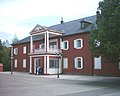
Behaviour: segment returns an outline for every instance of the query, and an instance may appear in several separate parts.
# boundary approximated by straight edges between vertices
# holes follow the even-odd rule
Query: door
[[[36,70],[38,66],[39,67],[40,66],[41,68],[41,58],[35,58],[34,61],[34,74],[36,74]]]

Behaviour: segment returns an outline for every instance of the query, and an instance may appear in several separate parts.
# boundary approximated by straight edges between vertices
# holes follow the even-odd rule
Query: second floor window
[[[69,42],[68,41],[65,41],[61,42],[61,49],[66,50],[70,49],[69,48]]]
[[[83,46],[83,39],[79,38],[81,39],[75,39],[74,42],[74,48],[79,49],[81,49]]]
[[[18,53],[18,48],[14,48],[14,54],[17,55]]]
[[[26,54],[26,46],[24,46],[23,49],[23,54]]]

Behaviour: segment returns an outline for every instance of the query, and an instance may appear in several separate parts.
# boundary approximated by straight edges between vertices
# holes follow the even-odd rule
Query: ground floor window
[[[23,68],[26,68],[26,59],[23,59]]]
[[[50,58],[49,63],[49,68],[58,68],[58,58]]]
[[[101,56],[100,57],[96,58],[98,57],[94,57],[94,69],[102,69]]]
[[[83,58],[81,57],[76,57],[74,60],[74,64],[76,69],[82,69],[83,67]]]
[[[63,58],[63,68],[66,69],[68,68],[68,58]]]
[[[14,63],[14,67],[17,68],[17,59],[15,59]]]

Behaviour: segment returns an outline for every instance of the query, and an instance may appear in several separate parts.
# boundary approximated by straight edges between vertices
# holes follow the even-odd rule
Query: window
[[[18,48],[14,48],[14,54],[17,55],[18,53]]]
[[[58,68],[58,59],[56,58],[50,58],[49,65],[50,63],[49,68]]]
[[[63,58],[63,68],[66,69],[68,68],[68,58]]]
[[[44,47],[45,47],[43,43],[42,45],[41,43],[40,48],[44,49]]]
[[[75,40],[74,41],[74,48],[79,49],[81,49],[83,46],[83,39],[77,39]]]
[[[14,67],[17,68],[17,59],[15,59],[14,63]]]
[[[68,50],[69,46],[69,45],[68,41],[64,41],[62,42],[61,43],[61,49]]]
[[[26,46],[24,46],[23,49],[23,54],[26,54]]]
[[[74,59],[75,63],[74,64],[76,69],[82,69],[83,67],[83,58],[81,57],[77,57]]]
[[[94,59],[94,69],[101,69],[101,56],[97,58],[96,56]]]
[[[26,59],[23,59],[23,68],[26,68]]]

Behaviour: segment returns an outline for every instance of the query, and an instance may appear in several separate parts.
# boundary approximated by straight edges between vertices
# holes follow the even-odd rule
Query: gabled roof
[[[46,28],[50,30],[53,30],[59,32],[64,32],[64,35],[62,36],[66,36],[76,34],[88,32],[91,30],[97,29],[96,28],[96,15],[92,16],[91,16],[75,20],[67,22],[60,24],[55,25],[48,27],[37,25],[35,27],[31,32],[35,30],[41,30],[41,28],[45,30],[46,30]],[[89,21],[91,23],[89,27],[88,25],[86,28],[81,29],[81,23],[79,22],[83,21],[84,18],[84,21]],[[30,36],[27,37],[15,43],[16,44],[24,43],[29,42],[30,42]],[[36,41],[37,40],[41,40],[42,38],[43,37],[35,36],[34,36],[33,40]],[[39,29],[34,29],[37,28]]]

